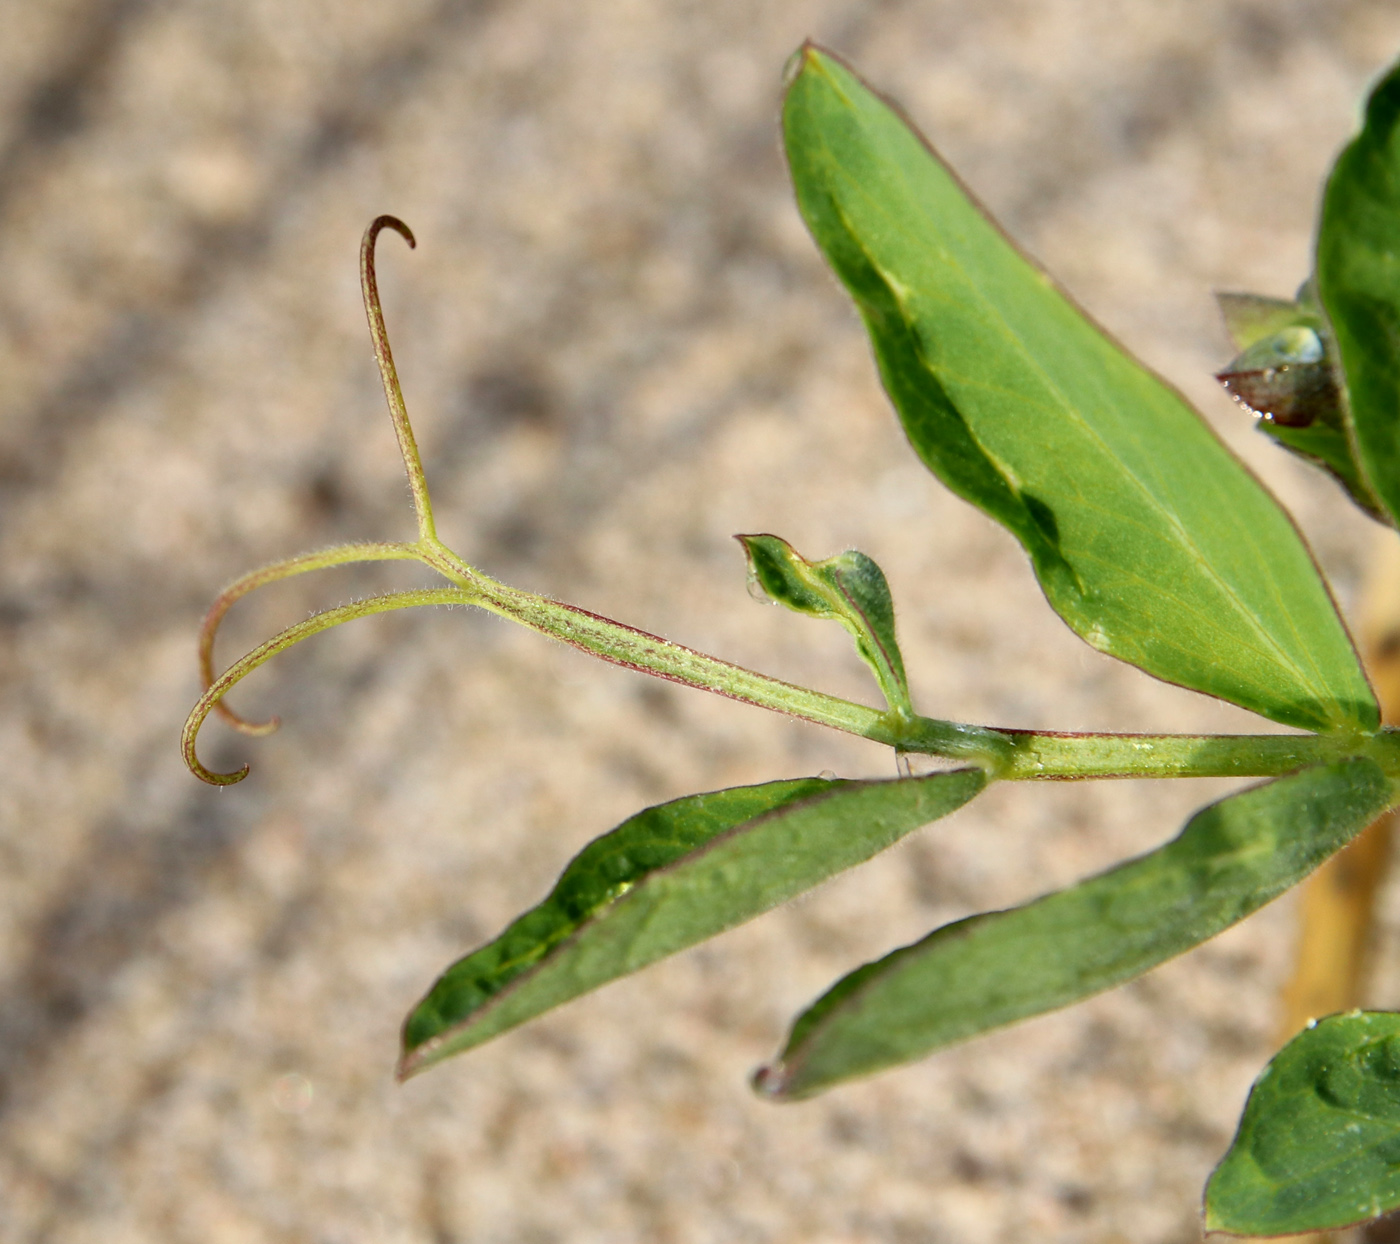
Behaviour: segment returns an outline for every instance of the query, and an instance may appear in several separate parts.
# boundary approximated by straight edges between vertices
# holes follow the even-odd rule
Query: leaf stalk
[[[182,747],[188,768],[205,782],[224,786],[243,779],[249,766],[227,773],[212,772],[199,761],[195,746],[199,729],[211,711],[218,709],[235,728],[254,736],[271,732],[278,721],[250,722],[224,706],[223,698],[243,677],[295,643],[357,617],[420,605],[473,604],[608,662],[888,745],[903,753],[919,753],[982,768],[992,780],[1071,780],[1120,777],[1276,776],[1310,765],[1360,755],[1372,756],[1388,774],[1400,774],[1400,735],[1339,733],[1284,735],[1149,735],[1044,733],[967,725],[913,714],[902,707],[883,711],[752,671],[574,606],[503,584],[469,565],[437,537],[426,478],[390,349],[375,276],[375,242],[387,227],[415,246],[411,230],[395,217],[384,215],[372,221],[361,244],[362,293],[381,378],[412,495],[418,529],[416,541],[348,544],[275,562],[241,577],[224,590],[209,609],[200,632],[199,661],[205,691],[186,722]],[[233,604],[258,587],[314,570],[375,560],[418,560],[455,586],[388,593],[322,612],[279,632],[214,678],[213,649],[217,628]]]

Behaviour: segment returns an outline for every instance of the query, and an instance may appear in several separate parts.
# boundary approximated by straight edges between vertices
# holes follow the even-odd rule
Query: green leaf
[[[820,562],[807,561],[782,538],[766,534],[736,536],[748,558],[750,577],[772,600],[802,614],[838,621],[855,639],[857,651],[875,675],[891,711],[910,717],[914,716],[902,657],[896,640],[894,607],[886,578],[878,565],[864,553],[852,549]]]
[[[1277,1054],[1254,1083],[1233,1145],[1208,1181],[1205,1205],[1207,1230],[1249,1235],[1273,1235],[1342,1228],[1400,1208],[1400,1014],[1354,1012],[1325,1019],[1304,1030]]]
[[[1115,345],[1003,236],[915,132],[832,56],[808,46],[789,88],[784,111],[786,146],[799,206],[818,244],[855,299],[872,339],[880,373],[914,448],[943,483],[1005,525],[1025,545],[1048,601],[1080,636],[1095,647],[1161,677],[1305,729],[1375,730],[1379,714],[1352,646],[1301,539],[1286,515],[1174,390]]]
[[[1320,420],[1305,426],[1292,426],[1261,419],[1257,427],[1273,440],[1297,456],[1326,471],[1342,486],[1354,504],[1374,520],[1393,526],[1393,522],[1356,462],[1353,440],[1344,427],[1328,420]]]
[[[410,1075],[450,1055],[472,1047],[555,1006],[750,919],[870,857],[913,830],[962,806],[982,789],[987,779],[981,770],[962,769],[903,781],[783,781],[687,797],[645,810],[590,844],[571,862],[545,902],[518,918],[495,940],[450,967],[408,1017],[404,1027],[401,1075]]]
[[[844,977],[797,1019],[778,1062],[760,1072],[755,1084],[765,1094],[790,1099],[808,1096],[841,1081],[912,1060],[973,1035],[1066,1005],[1125,982],[1221,932],[1302,879],[1389,805],[1395,793],[1379,767],[1367,758],[1300,771],[1225,799],[1198,812],[1178,837],[1163,847],[1084,882],[1012,910],[982,914],[949,925]]]
[[[1360,463],[1372,487],[1393,517],[1400,516],[1400,252],[1395,245],[1400,223],[1400,71],[1398,64],[1382,80],[1369,97],[1363,129],[1336,161],[1324,193],[1316,256],[1318,294],[1329,317],[1346,381],[1346,393]]]

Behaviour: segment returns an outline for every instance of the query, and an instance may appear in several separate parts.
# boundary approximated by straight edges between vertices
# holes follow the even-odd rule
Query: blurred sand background
[[[1049,613],[1012,539],[943,491],[910,455],[880,393],[855,317],[804,234],[787,189],[776,125],[782,63],[806,35],[828,43],[899,100],[1004,222],[1106,324],[1187,392],[1298,516],[1345,605],[1353,603],[1373,534],[1328,485],[1256,436],[1208,375],[1229,355],[1210,289],[1288,294],[1306,273],[1319,178],[1354,125],[1364,84],[1400,49],[1400,7],[1382,0],[982,0],[737,2],[3,0],[0,31],[0,1240],[34,1242],[545,1244],[986,1244],[1009,1241],[1180,1244],[1199,1238],[1197,1198],[1269,1046],[1293,934],[1287,899],[1202,950],[1110,995],[800,1106],[774,1108],[751,1096],[744,1077],[777,1048],[790,1017],[839,973],[948,919],[1033,896],[1165,840],[1220,782],[1001,788],[808,898],[400,1087],[391,1078],[400,1018],[442,967],[541,895],[572,852],[640,806],[700,789],[806,773],[893,774],[887,751],[607,667],[481,616],[438,610],[358,622],[285,655],[239,691],[240,708],[283,715],[282,733],[262,742],[207,728],[206,760],[255,766],[250,781],[224,792],[198,785],[180,766],[177,730],[198,692],[192,647],[199,614],[224,581],[258,563],[334,541],[409,536],[411,514],[359,308],[355,250],[366,222],[388,210],[412,224],[421,246],[380,245],[386,313],[446,540],[489,572],[775,674],[866,699],[873,694],[842,633],[749,601],[734,531],[777,531],[812,557],[859,546],[888,572],[919,707],[955,719],[1060,729],[1250,729],[1253,720],[1093,654]],[[300,579],[239,607],[219,652],[226,659],[316,607],[423,580],[413,569],[380,567]],[[1383,965],[1376,1001],[1400,1001],[1400,968]]]

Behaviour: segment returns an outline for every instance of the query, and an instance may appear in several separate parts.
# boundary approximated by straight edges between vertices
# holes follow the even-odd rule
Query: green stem
[[[977,726],[881,711],[834,696],[771,678],[576,607],[503,585],[471,567],[436,540],[422,554],[427,563],[474,595],[474,604],[612,663],[742,701],[910,752],[976,763],[1001,780],[1060,780],[1143,777],[1277,776],[1305,766],[1367,753],[1392,770],[1400,764],[1400,735],[1363,736],[1335,735],[1163,735],[1042,733]]]
[[[424,545],[423,560],[473,594],[476,605],[608,662],[896,747],[910,727],[910,719],[766,676],[579,608],[502,584],[465,563],[437,540]],[[1004,746],[992,731],[924,718],[917,718],[924,749],[945,756],[991,766]]]
[[[916,716],[901,708],[883,711],[765,676],[573,606],[503,585],[467,564],[437,539],[426,481],[385,332],[374,267],[375,242],[381,229],[392,228],[415,246],[412,232],[393,216],[380,216],[367,229],[361,248],[362,287],[376,355],[418,517],[419,539],[411,544],[352,544],[287,560],[250,573],[226,588],[208,613],[201,637],[200,660],[207,689],[186,723],[182,744],[187,764],[197,776],[218,786],[239,781],[249,769],[214,774],[199,762],[194,746],[202,722],[239,680],[277,653],[318,632],[367,614],[425,604],[474,604],[609,662],[768,709],[897,748],[981,766],[995,779],[1018,780],[1124,777],[1275,776],[1309,765],[1360,755],[1373,756],[1387,773],[1400,776],[1400,733],[1386,731],[1379,735],[1265,735],[1243,736],[1055,734],[978,727]],[[348,561],[418,559],[458,586],[454,588],[393,593],[327,611],[282,631],[213,680],[212,649],[216,626],[233,603],[253,588],[296,574]],[[249,733],[264,733],[277,723],[251,724],[229,713],[232,722]]]
[[[1086,734],[1039,733],[1014,730],[996,730],[1010,747],[997,776],[1006,780],[1205,777],[1265,777],[1285,774],[1309,766],[1367,754],[1391,774],[1400,769],[1400,733],[1387,731],[1375,736],[1334,734],[1204,735]]]
[[[1371,755],[1388,773],[1400,773],[1400,732],[1388,731],[1376,736],[1326,735],[1177,735],[1044,733],[974,726],[880,710],[766,676],[573,606],[504,585],[474,569],[434,537],[409,545],[345,546],[257,570],[228,589],[224,595],[323,565],[374,558],[418,558],[458,586],[451,588],[394,593],[326,611],[284,630],[236,663],[210,685],[186,724],[183,747],[189,768],[203,780],[222,785],[242,780],[248,766],[227,774],[211,773],[195,757],[195,740],[203,720],[237,682],[277,653],[325,629],[372,613],[427,604],[466,604],[481,607],[608,662],[799,718],[908,752],[977,764],[999,780],[1080,780],[1106,778],[1267,777],[1358,755]]]

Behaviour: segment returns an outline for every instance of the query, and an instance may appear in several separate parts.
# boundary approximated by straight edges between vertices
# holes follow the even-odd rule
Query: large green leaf
[[[1294,885],[1387,807],[1395,792],[1375,762],[1362,758],[1311,768],[1234,795],[1197,813],[1176,839],[1151,853],[1023,907],[975,916],[938,929],[922,940],[863,967],[841,980],[797,1019],[780,1059],[757,1078],[759,1090],[784,1099],[807,1096],[844,1080],[924,1056],[938,1048],[1020,1019],[1062,1007],[1131,979],[1215,935]]]
[[[1253,1086],[1233,1145],[1208,1182],[1205,1205],[1207,1230],[1250,1235],[1276,1235],[1339,1228],[1400,1209],[1400,1014],[1355,1012],[1322,1020],[1296,1036],[1267,1066]]]
[[[1369,97],[1363,130],[1338,159],[1325,190],[1317,247],[1317,288],[1331,322],[1344,373],[1352,426],[1360,461],[1371,486],[1393,516],[1400,517],[1400,246],[1400,69],[1399,65],[1389,72]]]
[[[688,797],[645,810],[589,845],[570,863],[546,901],[517,919],[495,940],[451,966],[409,1016],[404,1026],[401,1074],[409,1074],[488,1039],[566,1001],[743,922],[865,860],[913,830],[962,806],[985,786],[983,771],[962,769],[904,781],[828,781],[821,778],[776,782]]]
[[[942,481],[1010,529],[1026,547],[1049,602],[1079,635],[1095,647],[1159,676],[1305,729],[1376,729],[1379,715],[1354,651],[1302,541],[1286,515],[1174,390],[1115,345],[1010,244],[913,130],[833,57],[808,46],[790,85],[784,111],[786,146],[798,201],[811,232],[858,305],[872,339],[881,375],[914,448]]]

